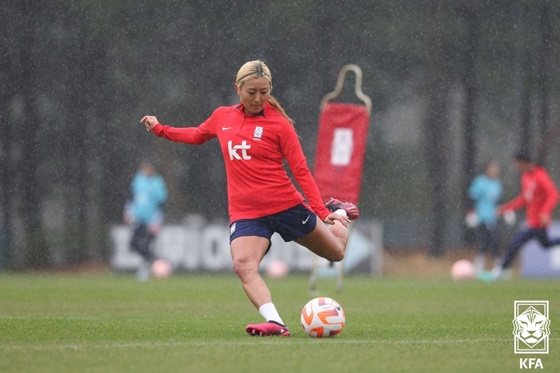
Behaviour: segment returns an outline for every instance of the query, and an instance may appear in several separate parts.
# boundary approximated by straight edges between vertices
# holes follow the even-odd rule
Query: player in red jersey
[[[217,137],[222,150],[226,170],[230,221],[230,243],[234,271],[240,279],[247,296],[267,322],[246,326],[247,334],[260,336],[273,335],[289,336],[290,332],[279,315],[273,303],[269,289],[258,272],[260,262],[271,246],[271,235],[277,231],[285,241],[294,241],[306,247],[314,253],[330,261],[339,261],[343,259],[348,238],[348,221],[359,217],[359,212],[353,204],[332,200],[325,205],[309,169],[292,121],[277,101],[271,96],[272,82],[271,72],[264,62],[257,60],[245,63],[238,71],[234,87],[240,99],[240,104],[217,108],[209,118],[197,127],[180,128],[161,125],[155,116],[144,116],[140,121],[156,135],[172,141],[190,144],[201,144]],[[284,158],[288,164],[296,181],[305,195],[307,203],[293,184],[284,167]],[[317,217],[326,224],[317,223]]]
[[[507,211],[517,210],[524,207],[526,208],[526,226],[519,231],[512,239],[509,245],[502,264],[494,268],[492,272],[492,278],[497,279],[503,276],[504,271],[510,266],[520,248],[527,242],[533,239],[537,239],[543,248],[549,248],[560,244],[560,239],[550,240],[547,234],[547,228],[552,220],[552,212],[558,202],[559,196],[557,188],[547,172],[543,167],[539,166],[532,161],[529,155],[523,152],[519,152],[514,156],[515,166],[522,173],[521,178],[521,194],[509,202],[499,207],[498,213],[502,214]]]

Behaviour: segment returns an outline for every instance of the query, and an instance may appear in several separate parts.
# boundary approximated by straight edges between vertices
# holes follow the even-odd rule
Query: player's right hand
[[[154,116],[144,116],[141,120],[140,122],[144,124],[147,130],[147,131],[151,131],[155,125],[159,123],[156,117]]]
[[[348,217],[339,215],[335,213],[332,213],[325,217],[324,222],[328,224],[332,225],[336,222],[334,221],[339,221],[343,226],[347,227],[350,220]]]

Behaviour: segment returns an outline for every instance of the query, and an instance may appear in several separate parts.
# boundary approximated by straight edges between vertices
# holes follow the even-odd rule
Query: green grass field
[[[300,310],[310,298],[307,276],[292,276],[283,280],[268,281],[278,309],[293,333],[290,338],[270,337],[248,337],[243,330],[247,323],[261,322],[261,317],[246,298],[236,277],[232,275],[178,275],[166,280],[152,280],[139,284],[132,275],[104,274],[32,275],[0,274],[0,372],[317,372],[509,372],[519,370],[519,357],[539,357],[546,371],[560,371],[560,281],[515,280],[490,284],[479,282],[456,283],[446,278],[421,279],[346,277],[342,294],[336,294],[334,280],[324,279],[319,282],[320,294],[336,298],[346,311],[347,323],[343,333],[332,339],[312,339],[305,334],[299,323]],[[514,355],[512,325],[514,300],[550,300],[550,353],[546,355]]]

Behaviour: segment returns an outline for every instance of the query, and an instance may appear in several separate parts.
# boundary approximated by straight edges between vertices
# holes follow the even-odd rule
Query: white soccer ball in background
[[[285,278],[287,275],[289,271],[289,269],[286,263],[280,260],[273,260],[267,265],[266,270],[266,274],[268,278],[275,279]]]
[[[319,297],[309,301],[302,310],[301,315],[301,323],[304,330],[309,336],[316,338],[332,337],[342,332],[345,325],[345,313],[339,303],[332,299],[327,297]]]
[[[466,259],[457,260],[453,265],[451,269],[451,275],[454,280],[458,281],[473,280],[476,276],[476,269],[473,263]]]
[[[172,268],[170,264],[166,260],[162,259],[157,259],[152,263],[151,267],[151,271],[154,277],[160,279],[164,279],[169,277],[172,273]]]

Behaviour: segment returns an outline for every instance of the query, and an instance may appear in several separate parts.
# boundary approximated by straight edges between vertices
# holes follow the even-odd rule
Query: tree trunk
[[[37,178],[37,172],[41,160],[39,155],[40,139],[39,129],[41,120],[38,110],[38,93],[40,89],[40,83],[36,72],[38,56],[36,50],[36,42],[39,37],[37,28],[40,23],[39,17],[42,12],[36,2],[22,0],[20,4],[22,7],[25,27],[22,31],[22,43],[20,51],[21,74],[19,78],[21,83],[21,91],[24,101],[24,113],[18,132],[21,137],[22,152],[21,173],[21,214],[28,253],[25,266],[31,268],[46,268],[49,263],[49,253],[41,219],[41,198],[43,190],[42,183]]]
[[[463,138],[464,142],[463,157],[462,206],[461,212],[465,212],[470,207],[471,203],[468,193],[469,184],[471,183],[475,175],[475,164],[477,156],[476,141],[476,103],[478,95],[477,68],[477,61],[479,45],[479,23],[477,13],[468,9],[463,12],[467,30],[467,35],[466,46],[463,59],[464,65],[463,83],[465,88],[465,107],[463,129]],[[465,230],[465,238],[468,242],[473,241],[473,237],[467,233],[472,232],[472,230]]]
[[[519,100],[518,104],[519,110],[519,137],[518,150],[528,153],[530,153],[532,141],[531,120],[531,97],[529,83],[529,77],[531,74],[532,62],[531,53],[525,41],[526,25],[526,10],[521,2],[515,2],[517,21],[519,27],[516,35],[519,41],[517,46],[516,59],[516,77],[515,81],[519,82]]]
[[[5,79],[0,80],[0,90],[1,94],[0,103],[0,133],[3,133],[0,137],[0,269],[11,266],[12,242],[12,232],[11,225],[13,218],[13,206],[12,202],[15,191],[13,184],[15,179],[13,174],[12,159],[13,134],[12,130],[13,126],[12,118],[9,117],[10,110],[10,98],[12,98],[14,93],[9,78]],[[7,53],[3,53],[4,59],[1,61],[2,71],[12,71],[13,67]]]
[[[446,33],[447,13],[446,2],[430,2],[430,20],[427,24],[427,75],[428,81],[427,85],[428,103],[427,116],[425,121],[427,161],[432,206],[431,217],[431,241],[429,253],[433,256],[439,256],[443,254],[446,225],[446,195],[445,190],[447,179],[448,137],[448,104],[450,92],[447,62],[447,46]]]
[[[0,159],[0,269],[11,267],[12,249],[12,237],[13,201],[15,190],[15,179],[13,173],[15,161],[13,155],[14,140],[13,137],[14,119],[11,114],[11,102],[16,92],[16,88],[12,74],[14,73],[16,68],[13,54],[9,53],[16,43],[13,42],[15,36],[13,30],[18,28],[13,25],[3,22],[0,26],[0,31],[4,37],[4,41],[0,45]],[[16,9],[10,4],[5,4],[2,9],[2,14],[3,19],[17,19]]]
[[[538,72],[538,83],[540,90],[540,111],[539,116],[540,138],[538,151],[536,160],[538,164],[545,166],[549,149],[547,145],[551,143],[545,140],[550,137],[549,128],[549,104],[550,88],[549,81],[551,77],[550,56],[551,52],[550,43],[551,26],[550,21],[550,6],[545,2],[542,6],[539,22],[540,40]]]
[[[89,252],[88,227],[90,227],[88,213],[91,209],[88,192],[92,187],[88,172],[88,162],[91,144],[90,135],[92,131],[93,118],[92,114],[97,103],[95,96],[99,83],[96,79],[95,71],[98,69],[97,54],[95,50],[96,41],[79,24],[85,24],[87,20],[82,12],[72,6],[69,10],[70,20],[68,24],[70,30],[78,30],[69,44],[70,49],[79,50],[78,54],[69,52],[67,72],[68,72],[69,85],[67,101],[69,105],[69,113],[65,138],[67,142],[68,158],[66,170],[69,192],[66,201],[66,259],[71,264],[81,264],[87,261]]]

